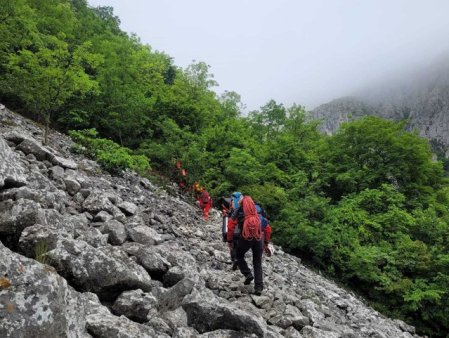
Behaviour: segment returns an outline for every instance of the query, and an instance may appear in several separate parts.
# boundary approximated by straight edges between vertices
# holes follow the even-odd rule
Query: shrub
[[[134,170],[142,175],[146,174],[150,168],[149,160],[146,156],[133,154],[133,153],[129,148],[123,147],[108,139],[97,138],[97,131],[94,129],[85,129],[87,130],[74,131],[70,131],[69,134],[73,140],[82,147],[77,146],[75,150],[95,159],[107,170],[116,173],[127,168]]]

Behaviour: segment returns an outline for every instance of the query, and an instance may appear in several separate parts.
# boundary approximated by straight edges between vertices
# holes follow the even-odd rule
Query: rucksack
[[[265,218],[267,218],[267,213],[265,209],[257,202],[255,202],[256,207],[257,211],[257,213]]]
[[[264,231],[267,225],[269,225],[269,222],[266,216],[266,212],[265,209],[260,206],[260,204],[256,203],[256,209],[259,216],[261,222],[261,226],[262,232]]]
[[[261,240],[262,236],[261,225],[261,220],[257,212],[256,206],[254,202],[250,196],[245,196],[242,202],[242,206],[244,217],[242,231],[242,237],[247,240],[255,239],[256,240]]]

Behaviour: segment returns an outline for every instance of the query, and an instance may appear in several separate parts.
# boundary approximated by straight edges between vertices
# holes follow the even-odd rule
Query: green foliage
[[[107,170],[115,173],[128,168],[134,170],[144,176],[150,168],[149,159],[143,155],[134,155],[130,149],[123,147],[108,139],[97,138],[97,133],[95,129],[87,129],[89,130],[75,131],[71,131],[70,134],[73,140],[84,147],[84,153],[94,158]]]
[[[327,160],[326,179],[329,183],[328,192],[335,200],[344,195],[361,191],[367,188],[377,188],[384,183],[392,184],[407,196],[409,204],[426,203],[428,198],[432,193],[432,189],[438,187],[441,182],[442,170],[441,163],[433,161],[428,142],[413,133],[405,132],[404,125],[370,116],[344,125],[334,137],[329,138],[327,146],[323,150],[323,155]]]

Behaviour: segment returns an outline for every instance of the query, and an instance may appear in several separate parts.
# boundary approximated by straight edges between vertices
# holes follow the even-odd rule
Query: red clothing
[[[212,205],[212,200],[210,197],[210,196],[206,190],[204,190],[199,194],[197,194],[197,201],[199,206],[203,211],[203,216],[204,220],[208,220],[209,211]]]

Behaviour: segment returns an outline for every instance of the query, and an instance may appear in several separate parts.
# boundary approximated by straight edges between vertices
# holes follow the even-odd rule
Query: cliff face
[[[420,135],[433,141],[434,144],[440,145],[448,157],[449,153],[449,68],[445,63],[439,63],[422,70],[417,70],[405,76],[399,78],[387,80],[357,93],[353,96],[334,100],[318,107],[311,112],[311,118],[322,120],[321,129],[328,134],[336,131],[341,123],[367,115],[373,115],[398,121],[404,119],[408,119],[408,128],[418,130]]]
[[[285,253],[277,246],[275,256],[263,259],[266,289],[261,296],[252,295],[252,286],[245,286],[240,272],[231,270],[229,255],[225,243],[221,242],[221,218],[218,211],[213,211],[210,223],[202,221],[196,208],[180,198],[171,196],[147,180],[128,172],[119,178],[108,175],[94,162],[69,152],[73,143],[65,136],[52,131],[50,138],[50,147],[41,146],[42,130],[33,123],[3,108],[0,115],[0,337],[260,337],[307,337],[311,338],[354,337],[416,337],[413,328],[400,321],[385,318],[348,292],[304,267],[299,259]]]

